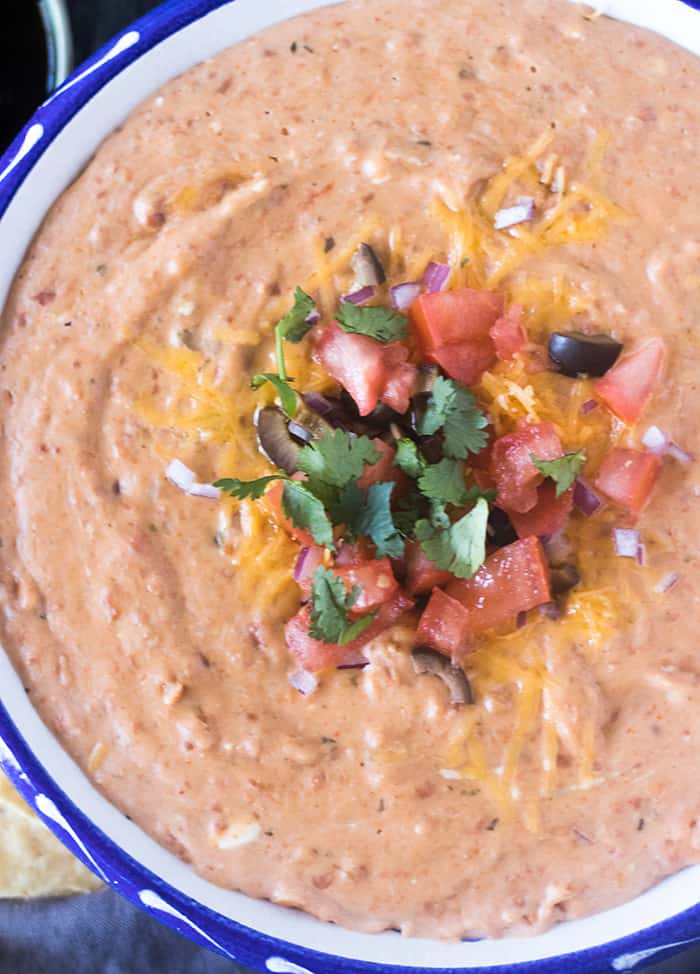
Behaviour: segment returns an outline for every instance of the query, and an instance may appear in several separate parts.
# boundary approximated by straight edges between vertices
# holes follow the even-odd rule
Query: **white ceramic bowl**
[[[0,649],[0,762],[22,793],[58,836],[108,883],[148,911],[194,939],[241,962],[260,969],[294,974],[363,971],[387,974],[418,970],[448,973],[486,971],[513,974],[559,974],[567,966],[578,972],[631,971],[700,939],[700,867],[685,870],[620,908],[562,925],[536,938],[453,943],[405,939],[394,933],[363,935],[321,922],[305,914],[214,887],[148,837],[99,794],[40,721],[5,654]],[[149,94],[182,71],[267,25],[324,4],[322,0],[171,0],[125,31],[73,74],[60,90],[42,107],[0,161],[0,307],[23,255],[47,210],[87,162],[102,139]],[[604,6],[610,14],[657,31],[700,55],[700,15],[677,0],[610,0]]]

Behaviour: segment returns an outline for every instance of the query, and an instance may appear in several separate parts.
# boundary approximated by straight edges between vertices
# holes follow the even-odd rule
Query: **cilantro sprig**
[[[311,316],[316,309],[315,301],[298,286],[294,293],[294,303],[292,309],[275,325],[275,334],[277,373],[256,373],[251,380],[251,388],[256,389],[269,382],[274,386],[278,394],[282,407],[290,418],[294,418],[298,409],[298,396],[290,384],[294,379],[287,373],[284,354],[284,340],[297,344],[304,338],[314,323]]]
[[[586,460],[586,456],[583,450],[566,453],[562,457],[552,460],[541,460],[531,453],[530,458],[535,467],[546,477],[554,481],[556,488],[555,494],[558,498],[571,487],[576,479]]]
[[[394,481],[373,483],[365,490],[352,483],[348,484],[341,492],[336,502],[330,509],[331,518],[337,523],[344,524],[353,536],[368,536],[376,547],[376,557],[381,558],[387,556],[395,558],[401,557],[404,551],[404,542],[394,519],[390,504],[392,492],[395,486]]]
[[[358,334],[373,338],[383,343],[398,341],[406,337],[408,330],[408,320],[406,316],[401,314],[393,309],[384,307],[366,307],[355,305],[350,302],[343,301],[336,314],[336,321],[345,332]]]
[[[481,496],[470,511],[449,527],[438,526],[429,519],[419,520],[415,526],[415,532],[423,550],[439,569],[449,571],[457,577],[465,579],[471,578],[484,562],[486,553],[486,531],[489,514],[488,501]]]
[[[376,610],[351,621],[348,613],[356,603],[361,593],[359,586],[354,586],[349,590],[341,579],[329,569],[319,565],[312,577],[312,590],[311,617],[309,635],[326,643],[345,645],[360,636],[368,627],[377,615]]]
[[[452,380],[439,376],[433,385],[426,410],[419,424],[418,431],[421,436],[430,436],[441,430],[443,430],[445,455],[456,459],[466,459],[469,454],[477,454],[487,445],[488,437],[486,430],[488,419],[484,413],[478,406],[475,398],[469,390]]]

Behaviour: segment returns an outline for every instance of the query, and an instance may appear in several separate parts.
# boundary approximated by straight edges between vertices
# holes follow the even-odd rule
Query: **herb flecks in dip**
[[[697,229],[698,63],[670,44],[607,19],[586,20],[573,4],[414,1],[335,6],[274,28],[189,72],[149,100],[112,136],[50,214],[19,273],[3,315],[2,638],[42,716],[109,798],[208,879],[354,927],[439,937],[531,931],[620,902],[698,857],[696,583],[697,450]],[[321,497],[303,463],[330,438],[320,399],[343,404],[335,445],[365,451],[361,476],[384,463],[353,497]],[[446,452],[446,403],[465,397],[486,423],[487,451]],[[332,351],[377,341],[377,400],[395,411],[378,416],[347,368],[361,360]],[[471,315],[459,307],[453,333],[435,308],[468,295],[496,295],[485,339],[466,331]],[[483,576],[528,582],[499,603],[514,609],[484,626]],[[381,533],[367,510],[370,488],[401,479],[420,516],[385,488]],[[216,480],[247,482],[282,474],[259,498],[217,495]],[[369,641],[390,592],[413,604]],[[313,652],[357,651],[351,667],[305,665]],[[434,431],[405,422],[402,397],[417,398]],[[513,550],[529,554],[524,575],[515,573]],[[361,334],[363,311],[373,310],[373,335]],[[476,511],[465,536],[453,528]]]

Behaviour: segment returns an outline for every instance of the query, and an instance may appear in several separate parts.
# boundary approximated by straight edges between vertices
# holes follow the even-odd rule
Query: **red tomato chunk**
[[[385,603],[390,601],[396,596],[399,587],[392,570],[391,564],[388,558],[382,558],[346,567],[334,569],[335,574],[343,580],[349,591],[356,585],[362,589],[358,599],[351,611],[351,615],[361,615],[374,610]]]
[[[420,295],[410,308],[414,337],[423,356],[439,365],[452,378],[466,385],[472,385],[478,382],[482,374],[496,362],[496,349],[491,332],[504,310],[504,300],[502,294],[465,288],[451,291]]]
[[[660,472],[662,463],[660,458],[650,453],[627,448],[613,448],[604,459],[595,480],[595,486],[613,502],[635,514],[639,514],[648,502]]]
[[[622,356],[608,372],[594,384],[595,393],[611,411],[627,424],[632,425],[637,422],[652,396],[662,376],[666,359],[666,348],[662,338],[652,337],[641,345],[627,354]]]
[[[381,399],[401,414],[406,411],[415,380],[416,367],[408,362],[409,352],[405,345],[396,342],[384,344],[366,336],[344,332],[335,322],[330,322],[321,333],[315,347],[315,357],[329,374],[345,388],[354,400],[361,415],[368,415]]]
[[[504,436],[495,441],[491,455],[491,475],[497,486],[497,504],[507,510],[523,514],[533,509],[538,501],[538,488],[544,478],[530,458],[531,453],[541,460],[552,460],[562,456],[564,452],[553,424],[547,422],[538,424],[523,423],[516,432]]]
[[[564,527],[573,507],[573,487],[556,498],[556,486],[551,480],[547,480],[538,489],[538,498],[535,507],[523,514],[513,511],[508,514],[514,529],[520,538],[532,535],[540,537],[555,533]]]
[[[448,595],[439,588],[435,588],[424,611],[416,634],[417,644],[429,647],[456,661],[461,661],[469,650],[468,636],[470,619],[468,611],[456,600]]]
[[[404,587],[408,594],[412,596],[427,593],[437,586],[441,586],[452,580],[454,576],[448,571],[438,569],[425,553],[418,541],[407,541],[403,558],[403,562],[405,574]]]
[[[365,658],[362,650],[365,645],[399,620],[402,615],[413,607],[414,603],[400,592],[392,600],[381,607],[377,616],[361,636],[344,646],[325,643],[310,636],[308,631],[311,617],[311,606],[305,605],[285,625],[285,634],[288,647],[302,669],[312,672],[316,672],[341,666],[349,666],[364,662]]]
[[[502,360],[510,360],[522,349],[527,340],[527,334],[522,323],[522,308],[514,304],[508,311],[497,320],[490,330],[490,336],[493,342],[497,357]]]
[[[518,614],[551,600],[548,569],[541,542],[533,535],[506,546],[490,555],[475,575],[469,580],[458,580],[448,585],[446,592],[451,598],[457,600],[468,611],[467,637],[471,637],[488,630],[508,624],[514,625]]]

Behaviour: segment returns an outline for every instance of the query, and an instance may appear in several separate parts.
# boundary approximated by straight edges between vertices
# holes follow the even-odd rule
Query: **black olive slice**
[[[564,563],[550,567],[550,576],[551,590],[553,595],[561,595],[575,587],[580,582],[581,578],[577,568],[573,563]]]
[[[518,536],[506,512],[497,507],[493,507],[489,515],[487,526],[487,543],[492,546],[499,548],[513,543],[518,540]]]
[[[299,452],[301,448],[290,433],[287,416],[275,407],[264,407],[257,412],[256,419],[256,426],[260,448],[271,463],[280,468],[290,475],[296,471]]]
[[[413,667],[415,672],[420,675],[426,674],[438,676],[446,685],[450,693],[450,702],[454,704],[470,704],[474,702],[471,688],[468,678],[461,668],[453,665],[446,657],[426,647],[418,647],[412,650],[411,657]]]
[[[614,364],[622,351],[623,345],[608,335],[586,335],[577,331],[570,332],[553,332],[549,340],[549,357],[561,373],[570,377],[575,377],[581,374],[597,377],[603,376]]]
[[[351,266],[355,276],[355,285],[359,288],[384,284],[386,280],[385,272],[382,264],[372,247],[366,243],[361,243],[351,261]]]

